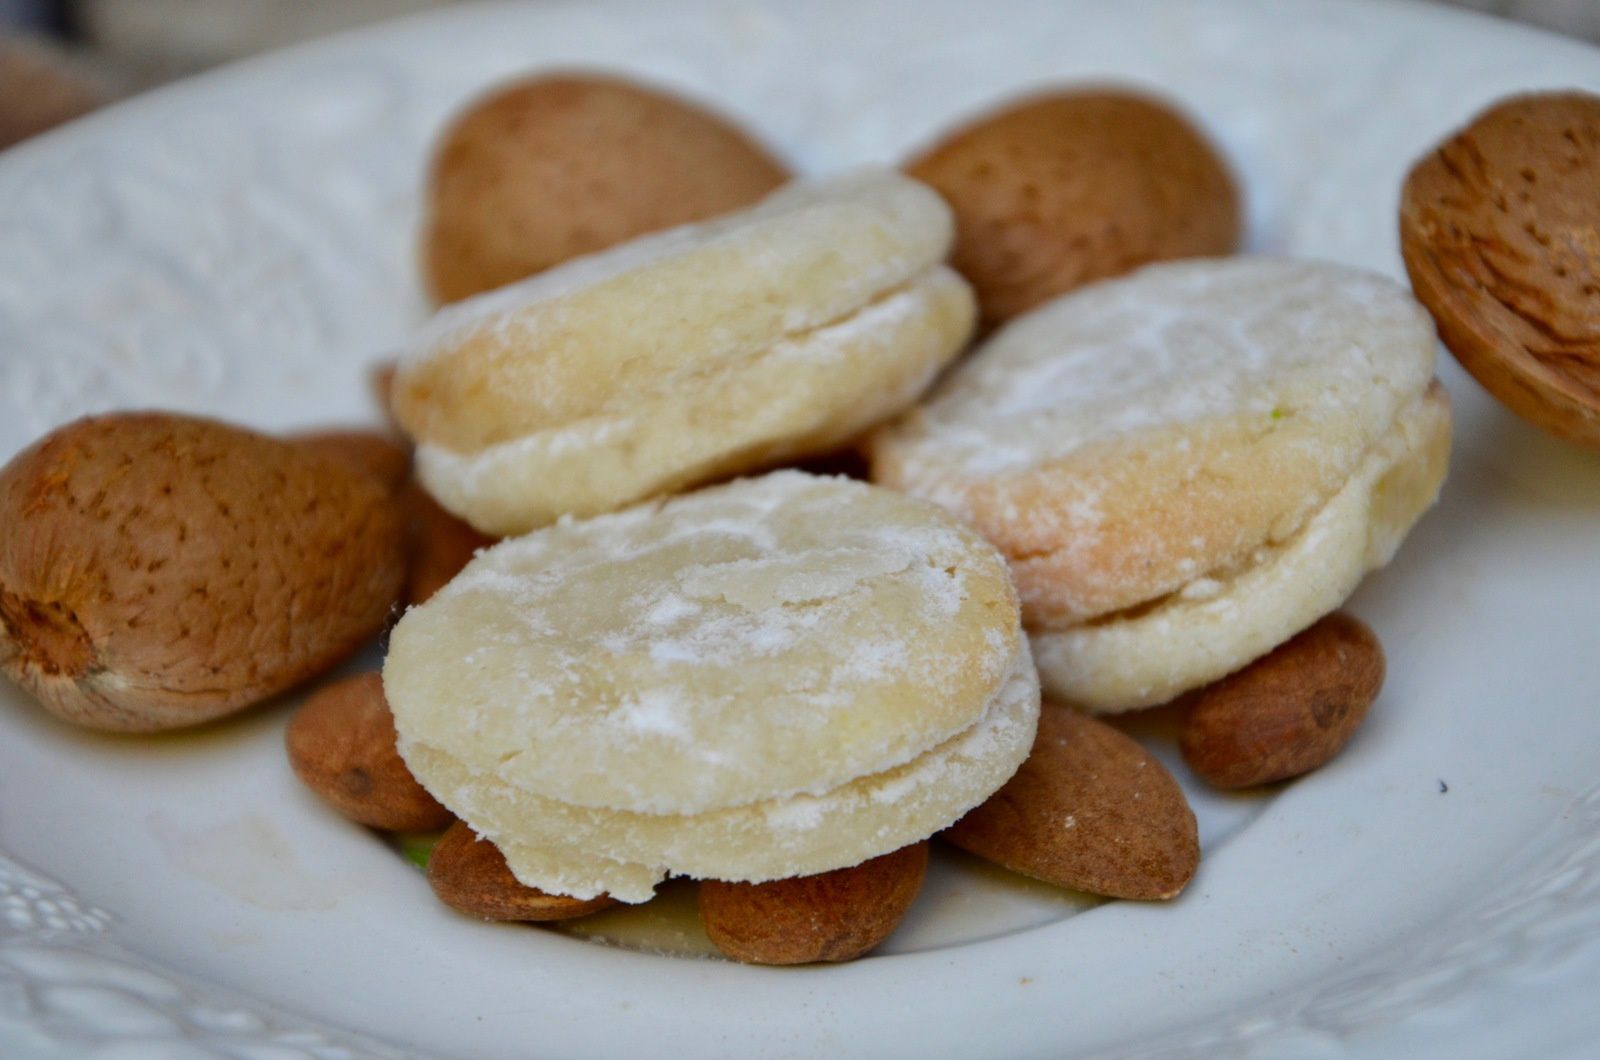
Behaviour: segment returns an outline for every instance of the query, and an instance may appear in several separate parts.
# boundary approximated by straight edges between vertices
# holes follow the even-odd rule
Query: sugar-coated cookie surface
[[[664,493],[793,456],[829,451],[910,404],[925,390],[950,350],[951,337],[970,326],[970,294],[951,271],[940,267],[842,321],[776,344],[735,371],[635,396],[630,404],[562,429],[538,432],[464,455],[426,444],[418,449],[418,470],[447,506],[490,526],[545,525],[563,514],[594,514],[615,508],[618,498]]]
[[[1062,297],[1009,324],[948,379],[930,403],[874,434],[869,446],[874,480],[936,501],[991,538],[1011,562],[1045,693],[1081,708],[1108,713],[1159,704],[1241,668],[1340,605],[1366,573],[1387,563],[1405,535],[1438,494],[1449,461],[1450,403],[1432,377],[1436,340],[1428,315],[1398,284],[1376,275],[1332,264],[1247,258],[1160,265]]]
[[[1242,567],[1259,548],[1288,539],[1337,493],[1432,377],[1436,339],[1426,313],[1392,280],[1344,266],[1266,258],[1239,258],[1154,265],[1125,278],[1094,285],[1047,304],[1004,328],[944,383],[930,402],[875,435],[870,446],[875,481],[932,499],[980,529],[1011,559],[1029,625],[1058,629],[1160,598],[1211,572]]]
[[[576,895],[591,876],[620,896],[643,887],[619,865],[757,877],[779,864],[816,872],[882,853],[931,834],[999,786],[1025,754],[1019,727],[1030,730],[1039,695],[1005,561],[985,540],[924,502],[846,479],[780,472],[589,520],[564,522],[482,552],[456,579],[394,628],[383,675],[403,754],[418,779],[472,826],[495,839],[525,883]],[[855,821],[785,844],[784,817]]]
[[[605,893],[631,903],[649,899],[654,885],[667,875],[754,882],[808,875],[852,865],[926,837],[954,822],[1000,787],[1027,757],[1034,735],[1040,700],[1038,677],[1024,641],[1001,689],[975,724],[901,766],[855,779],[822,794],[770,799],[693,815],[637,813],[584,807],[540,797],[496,777],[475,776],[452,759],[421,745],[411,748],[412,761],[453,805],[502,850],[518,879],[544,890],[584,897]]]
[[[750,210],[632,241],[447,308],[421,332],[402,364],[395,385],[395,414],[419,442],[419,472],[439,500],[486,532],[506,535],[547,524],[563,514],[596,514],[663,491],[757,467],[784,455],[824,449],[909,404],[969,335],[975,312],[970,288],[941,264],[953,237],[949,210],[931,189],[891,172],[865,172],[821,183],[791,185]],[[804,399],[772,403],[790,389]]]
[[[1414,523],[1435,500],[1448,465],[1451,435],[1450,406],[1442,386],[1437,383],[1403,410],[1395,427],[1365,458],[1347,483],[1294,536],[1262,547],[1247,566],[1194,580],[1180,591],[1126,617],[1031,634],[1042,684],[1051,696],[1095,712],[1115,712],[1155,705],[1233,673],[1340,606],[1366,574],[1387,564]]]

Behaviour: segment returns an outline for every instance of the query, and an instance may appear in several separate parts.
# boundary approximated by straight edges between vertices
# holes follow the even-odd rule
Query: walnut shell
[[[1521,417],[1550,434],[1600,450],[1600,95],[1565,92],[1517,96],[1494,105],[1416,164],[1405,181],[1400,212],[1401,249],[1416,296],[1433,315],[1446,346],[1483,387]]]
[[[511,83],[473,104],[447,128],[431,165],[422,256],[428,288],[437,302],[450,302],[521,279],[559,263],[655,231],[739,209],[756,201],[790,179],[787,169],[735,126],[690,102],[615,78],[554,74]]]
[[[954,132],[906,165],[906,172],[939,190],[954,210],[958,235],[950,263],[969,280],[977,293],[984,322],[991,327],[1076,287],[1160,260],[1232,253],[1240,238],[1240,198],[1226,164],[1191,122],[1161,102],[1137,94],[1111,90],[1082,90],[1036,96],[987,115]]]
[[[404,576],[405,517],[382,482],[342,460],[297,444],[204,419],[165,413],[127,413],[84,419],[59,429],[16,456],[0,473],[0,668],[58,716],[93,729],[150,732],[197,723],[253,705],[334,665],[378,632],[399,594]]]

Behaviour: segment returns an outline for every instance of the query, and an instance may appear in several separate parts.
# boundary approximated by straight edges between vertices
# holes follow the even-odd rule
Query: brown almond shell
[[[969,280],[977,295],[984,322],[991,327],[1078,287],[1161,260],[1232,253],[1240,242],[1241,198],[1226,163],[1194,124],[1164,102],[1133,92],[1101,89],[1063,91],[1034,96],[983,116],[953,132],[905,165],[906,173],[936,188],[954,210],[957,233],[951,264]]]
[[[1416,295],[1433,316],[1445,345],[1482,386],[1519,416],[1549,433],[1592,449],[1600,449],[1600,96],[1576,91],[1518,96],[1494,105],[1419,161],[1404,182],[1400,214],[1401,251]]]
[[[643,234],[739,209],[760,199],[789,179],[788,169],[736,126],[690,101],[621,79],[579,74],[553,74],[512,83],[471,104],[445,131],[433,159],[428,182],[422,256],[427,285],[437,302],[446,303],[508,284],[580,255],[593,253]]]
[[[154,731],[198,723],[256,704],[331,667],[378,633],[398,598],[404,575],[405,520],[391,492],[371,475],[307,447],[207,419],[164,413],[124,413],[80,420],[52,433],[15,457],[0,473],[0,667],[59,717],[87,727],[126,732]]]
[[[364,428],[328,428],[289,435],[290,440],[346,462],[351,466],[372,476],[392,492],[398,491],[408,480],[411,468],[411,453],[408,447],[386,432]]]

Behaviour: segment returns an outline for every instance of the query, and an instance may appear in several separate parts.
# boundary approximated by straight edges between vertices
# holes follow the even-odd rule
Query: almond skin
[[[928,844],[923,841],[852,867],[815,875],[755,884],[717,881],[703,881],[699,891],[699,907],[703,926],[714,945],[725,955],[743,963],[777,965],[851,961],[884,942],[901,921],[922,886],[928,863]]]
[[[103,106],[115,98],[114,86],[100,72],[88,67],[65,50],[26,33],[7,33],[0,41],[0,119],[0,151]]]
[[[454,816],[434,799],[412,775],[397,750],[397,734],[379,674],[367,672],[321,688],[298,709],[286,729],[285,742],[291,767],[302,782],[347,818],[370,827],[401,832],[434,832],[450,825]]]
[[[1134,740],[1108,724],[1065,706],[1044,704],[1033,750],[1012,780],[940,836],[960,848],[1016,872],[1059,886],[1116,898],[1169,899],[1178,895],[1196,871],[1200,855],[1196,820],[1180,787],[1168,772]]]
[[[59,429],[16,456],[0,473],[0,669],[61,718],[89,728],[144,733],[195,724],[256,704],[333,666],[379,632],[403,585],[405,533],[403,514],[390,492],[370,475],[307,447],[209,420],[164,413],[127,413],[84,419]]]
[[[407,604],[421,604],[450,581],[472,559],[476,551],[499,540],[483,534],[439,505],[411,474],[411,450],[381,430],[337,429],[292,435],[291,439],[343,460],[377,477],[387,488],[398,493],[407,516],[408,536],[406,594]],[[388,364],[381,384],[375,381],[375,389],[381,386],[383,394],[393,377],[393,364]]]
[[[585,916],[617,904],[606,894],[588,900],[549,894],[520,883],[511,872],[503,856],[492,843],[478,838],[466,823],[458,821],[451,825],[429,856],[427,877],[437,897],[445,904],[466,915],[493,921],[553,921]]]
[[[512,83],[473,103],[445,131],[431,165],[422,256],[427,283],[436,301],[449,302],[514,282],[572,258],[600,250],[650,232],[736,210],[757,201],[790,179],[786,168],[738,128],[689,101],[617,78],[554,74]]]
[[[358,428],[334,428],[290,435],[290,440],[341,460],[374,477],[392,492],[398,491],[408,480],[411,467],[410,450],[391,436],[381,431]]]
[[[297,443],[314,447],[373,475],[389,489],[398,493],[407,515],[408,533],[406,599],[411,606],[423,603],[458,574],[478,550],[499,540],[483,534],[439,505],[411,475],[410,450],[383,432],[351,429],[314,432],[290,436]]]
[[[1400,216],[1401,253],[1417,297],[1433,315],[1446,346],[1483,387],[1518,415],[1548,433],[1600,451],[1600,96],[1578,91],[1515,96],[1491,107],[1417,163],[1403,186]]]
[[[409,513],[411,539],[407,591],[408,602],[414,605],[423,603],[452,579],[473,557],[476,551],[494,543],[497,539],[484,535],[442,507],[414,480],[406,488],[404,499]]]
[[[977,293],[984,323],[992,327],[1077,287],[1161,260],[1232,253],[1240,239],[1240,197],[1226,165],[1199,130],[1183,116],[1160,101],[1137,94],[1110,90],[1079,90],[1045,94],[1016,102],[958,129],[904,167],[907,173],[937,189],[954,210],[957,233],[950,264],[967,278]]]
[[[1325,618],[1249,666],[1203,689],[1196,697],[1181,737],[1183,757],[1194,772],[1213,787],[1232,789],[1260,785],[1304,774],[1328,762],[1348,743],[1380,691],[1385,675],[1385,658],[1380,642],[1368,626],[1348,614],[1336,613]]]
[[[398,435],[403,435],[403,431],[394,415],[393,402],[394,381],[398,371],[398,360],[388,359],[376,363],[369,368],[367,380],[371,395],[389,430]]]

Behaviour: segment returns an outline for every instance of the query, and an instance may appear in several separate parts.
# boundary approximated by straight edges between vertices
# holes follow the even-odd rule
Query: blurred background
[[[0,149],[120,97],[217,64],[350,27],[462,0],[0,0]],[[1397,2],[1451,3],[1600,42],[1600,0],[1393,0]]]

